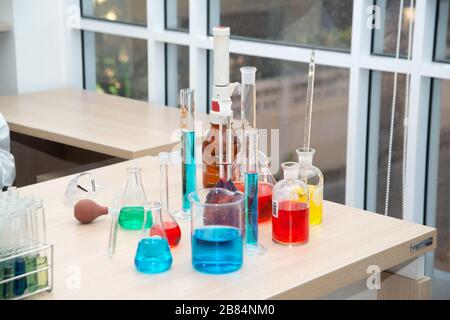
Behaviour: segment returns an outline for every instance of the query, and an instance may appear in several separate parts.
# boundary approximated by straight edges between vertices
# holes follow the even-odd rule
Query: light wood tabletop
[[[324,203],[324,223],[311,228],[309,244],[296,247],[286,247],[273,243],[271,239],[271,222],[260,225],[260,242],[269,249],[264,256],[245,257],[243,268],[237,272],[225,275],[207,275],[196,272],[191,265],[190,223],[181,222],[182,239],[178,247],[172,250],[174,261],[172,268],[168,272],[157,275],[146,275],[138,273],[134,266],[134,256],[138,241],[139,232],[130,232],[119,230],[116,254],[112,259],[108,258],[107,251],[110,223],[110,218],[104,215],[91,225],[81,225],[72,217],[72,211],[63,205],[64,192],[70,176],[19,189],[22,195],[31,194],[43,198],[46,211],[48,243],[54,243],[54,292],[38,295],[37,299],[237,299],[318,298],[369,276],[367,267],[374,265],[384,270],[419,256],[435,248],[436,229],[328,202]],[[137,165],[143,167],[143,181],[149,200],[159,200],[159,166],[157,158],[145,157],[94,170],[95,177],[102,187],[98,196],[98,203],[109,206],[124,182],[126,166]],[[169,191],[172,210],[178,208],[181,202],[181,166],[169,166]],[[433,237],[433,245],[412,253],[411,246],[429,237]]]
[[[0,110],[10,127],[11,131],[80,148],[113,156],[126,159],[131,159],[147,155],[156,155],[161,151],[167,151],[177,144],[177,138],[176,130],[180,128],[180,114],[177,108],[157,106],[145,102],[109,95],[81,90],[69,89],[55,90],[14,96],[0,97]],[[196,113],[196,119],[204,131],[209,122],[206,114]]]

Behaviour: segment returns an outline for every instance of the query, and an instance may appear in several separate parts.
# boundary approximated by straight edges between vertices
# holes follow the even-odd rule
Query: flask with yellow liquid
[[[313,157],[315,153],[315,150],[311,148],[301,148],[297,150],[297,154],[299,158],[299,163],[300,167],[299,172],[299,179],[303,181],[308,186],[309,194],[309,202],[310,208],[309,217],[311,225],[319,225],[322,223],[323,211],[323,192],[324,180],[322,172],[318,168],[313,165]],[[299,190],[299,192],[303,192],[303,190]]]

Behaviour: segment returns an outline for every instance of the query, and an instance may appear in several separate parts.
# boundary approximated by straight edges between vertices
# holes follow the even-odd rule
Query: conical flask
[[[141,230],[144,219],[144,209],[146,202],[146,197],[142,182],[142,168],[134,167],[126,168],[127,176],[120,202],[120,209],[118,222],[121,227],[127,230]],[[148,226],[151,226],[152,222],[150,218],[146,219]]]
[[[138,245],[135,257],[135,265],[138,271],[143,273],[150,274],[162,273],[170,269],[173,261],[172,255],[170,249],[169,243],[165,229],[163,228],[158,229],[158,234],[152,234],[153,227],[149,227],[147,221],[151,215],[145,215],[142,231],[141,238]],[[162,218],[162,208],[160,202],[146,204],[145,209],[147,212],[151,212],[152,220],[160,225]]]
[[[256,129],[256,75],[257,69],[254,67],[241,67],[241,75],[242,79],[241,90],[241,125],[236,132],[240,142],[240,150],[233,164],[233,178],[235,186],[239,191],[244,192],[245,186],[245,176],[247,160],[246,150],[248,147],[245,141],[246,130],[253,128]],[[272,189],[276,182],[270,170],[270,161],[264,152],[258,149],[258,211],[259,213],[258,218],[259,222],[265,222],[271,220],[272,208]]]
[[[165,232],[170,245],[170,247],[175,247],[180,242],[181,236],[181,229],[176,221],[170,213],[169,208],[168,178],[168,164],[170,160],[170,155],[165,152],[159,154],[160,166],[160,201],[162,208],[160,216],[153,216],[153,224],[150,230],[150,236],[161,235],[163,231]]]

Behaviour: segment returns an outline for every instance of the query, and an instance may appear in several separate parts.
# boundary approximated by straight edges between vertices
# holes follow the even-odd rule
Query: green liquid
[[[26,273],[33,272],[31,271],[36,271],[37,267],[37,258],[34,254],[25,258],[25,267]],[[27,283],[27,288],[29,293],[36,291],[38,286],[37,279],[37,273],[29,275],[26,277]]]
[[[44,270],[37,273],[37,288],[42,289],[47,287],[48,285],[48,270]],[[36,269],[39,269],[47,267],[47,257],[45,256],[38,256],[36,259]]]
[[[130,230],[140,230],[142,227],[144,219],[144,207],[123,207],[120,212],[119,217],[119,224],[123,229]],[[147,217],[146,228],[150,228],[152,225],[152,217],[151,212],[147,212]]]
[[[14,265],[13,261],[8,261],[4,263],[3,275],[3,279],[6,280],[10,278],[14,277]],[[9,299],[14,297],[13,288],[13,281],[12,281],[5,283],[3,286],[3,290],[2,295],[3,299]]]

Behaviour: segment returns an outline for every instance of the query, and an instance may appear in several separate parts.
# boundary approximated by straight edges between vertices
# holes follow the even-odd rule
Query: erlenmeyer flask
[[[127,169],[127,177],[121,199],[119,218],[119,225],[123,228],[129,230],[141,230],[144,217],[144,207],[146,203],[146,197],[142,182],[142,168],[132,167]],[[147,226],[151,226],[152,222],[151,219],[146,219]]]
[[[135,257],[135,266],[139,272],[150,274],[162,273],[170,269],[172,264],[173,260],[166,232],[164,228],[157,229],[159,234],[152,234],[153,228],[148,227],[147,221],[151,215],[145,215],[145,221],[143,224],[141,239],[138,245]],[[151,219],[158,223],[162,222],[162,214],[161,203],[155,202],[145,206],[147,212],[151,211],[153,218]]]

